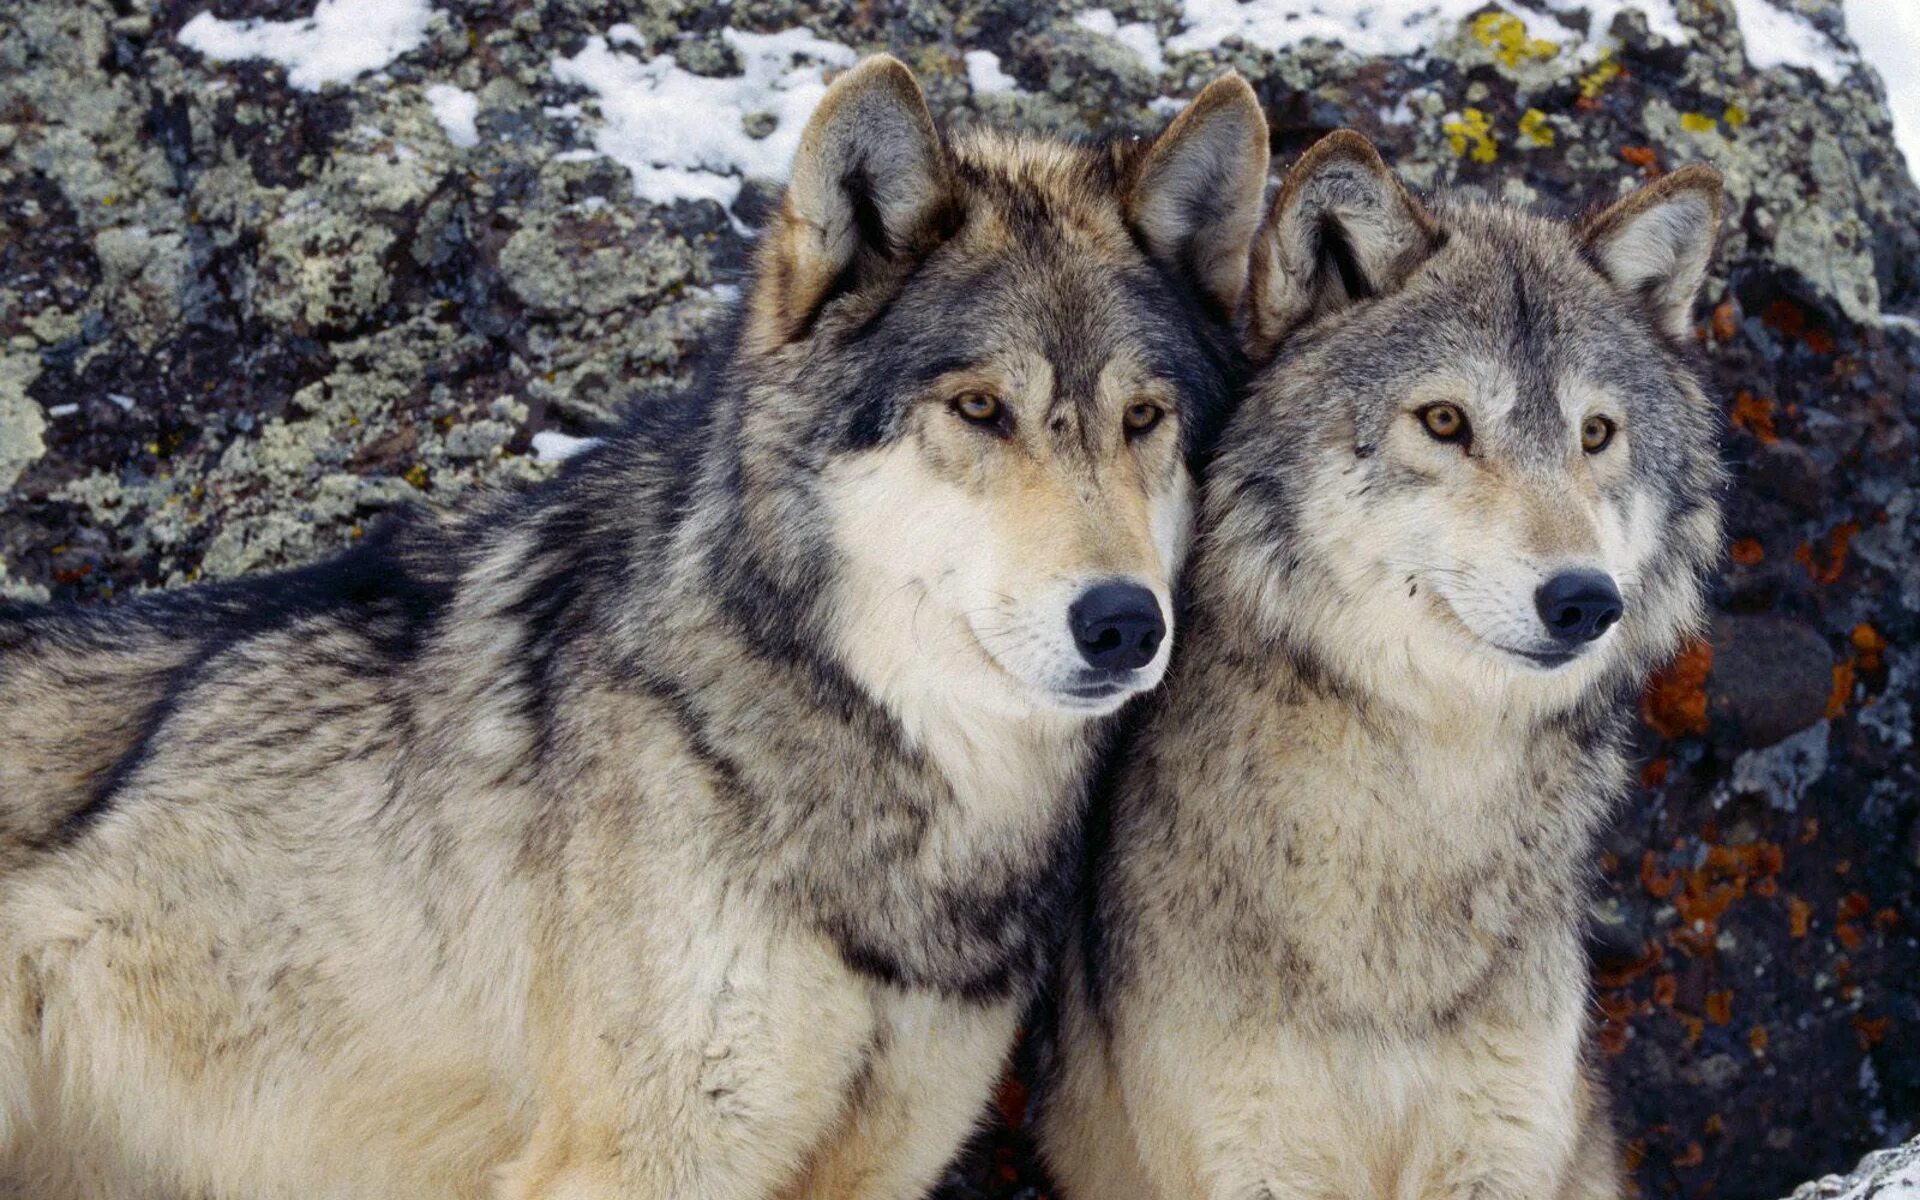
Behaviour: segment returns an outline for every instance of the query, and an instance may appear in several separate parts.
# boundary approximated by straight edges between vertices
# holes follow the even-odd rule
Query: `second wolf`
[[[1044,1153],[1071,1200],[1548,1200],[1619,1195],[1603,1100],[1581,1065],[1588,996],[1583,948],[1584,880],[1599,822],[1628,779],[1620,744],[1636,688],[1700,621],[1704,573],[1719,551],[1717,419],[1689,363],[1689,316],[1717,235],[1721,186],[1709,169],[1682,169],[1578,225],[1463,201],[1426,209],[1401,187],[1363,138],[1343,133],[1318,144],[1289,174],[1256,247],[1248,338],[1256,355],[1280,349],[1230,423],[1206,489],[1185,649],[1124,764],[1079,948],[1061,986],[1060,1067],[1041,1112]]]
[[[982,133],[946,142],[904,66],[876,58],[836,81],[802,139],[791,185],[767,233],[729,367],[709,391],[660,407],[532,495],[398,528],[335,562],[276,579],[157,597],[101,612],[0,611],[0,1189],[25,1196],[549,1200],[900,1200],[922,1194],[981,1114],[1054,930],[1077,853],[1083,772],[1104,716],[1159,678],[1169,654],[1170,588],[1189,533],[1189,466],[1232,386],[1237,358],[1224,316],[1240,301],[1266,167],[1265,123],[1244,81],[1214,84],[1158,140],[1080,146]]]

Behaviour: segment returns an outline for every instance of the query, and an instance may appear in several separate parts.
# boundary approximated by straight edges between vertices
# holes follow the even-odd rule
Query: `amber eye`
[[[1157,426],[1164,416],[1164,411],[1159,405],[1141,400],[1128,406],[1123,416],[1123,422],[1125,429],[1130,436],[1137,436],[1145,433]]]
[[[1587,418],[1583,424],[1581,437],[1583,450],[1589,455],[1601,453],[1607,447],[1613,438],[1617,428],[1613,421],[1603,416],[1595,415]]]
[[[997,397],[985,392],[965,392],[954,398],[951,403],[953,410],[968,422],[981,425],[991,425],[999,422],[1003,413],[1002,403]]]
[[[1469,426],[1465,414],[1458,406],[1448,403],[1437,403],[1422,408],[1417,414],[1428,434],[1437,440],[1450,443],[1465,442],[1469,433]]]

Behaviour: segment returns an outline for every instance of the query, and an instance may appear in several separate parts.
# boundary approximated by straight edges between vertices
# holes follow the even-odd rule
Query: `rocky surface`
[[[724,310],[772,183],[724,180],[731,202],[640,199],[628,167],[598,153],[602,99],[557,65],[624,23],[616,42],[709,81],[751,71],[734,31],[806,29],[851,51],[889,48],[917,68],[947,121],[1005,120],[1074,133],[1147,128],[1166,105],[1231,64],[1253,79],[1272,117],[1277,162],[1339,125],[1367,132],[1419,187],[1465,187],[1558,210],[1575,210],[1680,163],[1710,159],[1727,173],[1733,208],[1698,338],[1729,415],[1731,553],[1715,592],[1715,626],[1645,696],[1642,783],[1600,856],[1594,943],[1601,1050],[1638,1188],[1646,1196],[1771,1197],[1914,1133],[1920,1118],[1920,752],[1920,221],[1920,197],[1893,147],[1878,81],[1852,64],[1836,4],[1780,0],[1831,55],[1831,69],[1750,66],[1731,6],[1718,0],[1659,0],[1658,22],[1599,0],[1515,0],[1445,21],[1424,53],[1371,58],[1318,42],[1277,51],[1232,38],[1198,46],[1177,0],[1129,0],[1092,16],[1061,0],[740,0],[723,10],[685,0],[434,0],[419,36],[380,72],[326,85],[259,58],[212,62],[181,41],[189,20],[306,17],[314,0],[23,0],[0,7],[0,590],[81,602],[300,562],[348,543],[392,504],[542,477],[536,433],[583,433],[685,379],[703,334]],[[1042,1188],[1017,1131],[1024,1102],[1017,1082],[1002,1095],[1003,1121],[955,1175],[950,1196],[1017,1196]],[[749,140],[781,135],[776,112],[741,114]],[[1588,48],[1538,35],[1572,26]]]

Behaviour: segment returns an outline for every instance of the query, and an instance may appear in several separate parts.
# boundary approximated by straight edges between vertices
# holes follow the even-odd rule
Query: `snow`
[[[975,95],[1001,94],[1018,90],[1017,81],[1002,70],[1000,57],[991,51],[975,50],[966,53],[964,57],[970,86]]]
[[[1074,18],[1075,23],[1090,31],[1113,40],[1132,51],[1138,56],[1149,71],[1159,74],[1165,71],[1166,65],[1161,39],[1155,26],[1147,22],[1121,24],[1110,9],[1096,8],[1079,13]]]
[[[562,462],[578,455],[600,444],[603,439],[590,437],[586,438],[578,437],[551,430],[546,430],[534,433],[530,442],[536,461],[547,463]]]
[[[345,83],[369,72],[380,70],[423,43],[431,11],[429,0],[319,0],[311,17],[287,21],[258,19],[222,20],[205,11],[181,27],[179,42],[210,59],[224,61],[259,58],[273,61],[286,69],[288,81],[296,89],[315,91],[331,83]]]
[[[1829,85],[1836,85],[1844,78],[1848,67],[1840,47],[1808,21],[1775,5],[1768,0],[1732,0],[1749,62],[1758,69],[1796,67],[1811,70]]]
[[[479,135],[476,122],[479,106],[478,95],[447,84],[435,84],[428,87],[425,94],[434,115],[452,144],[461,148],[471,148],[478,145]]]
[[[770,35],[723,29],[722,34],[744,62],[744,74],[729,78],[700,77],[679,68],[669,54],[646,59],[615,50],[607,37],[593,37],[573,58],[556,58],[552,65],[559,81],[585,87],[597,95],[603,123],[592,138],[596,151],[621,163],[632,173],[635,196],[658,205],[680,200],[713,200],[730,209],[746,178],[785,179],[807,118],[826,92],[826,69],[851,67],[859,55],[851,48],[815,37],[805,28],[794,28]],[[744,118],[762,114],[772,120],[772,131],[757,139],[747,132]]]
[[[1920,5],[1889,0],[1845,0],[1845,17],[1849,33],[1865,59],[1882,77],[1888,93],[1897,143],[1905,156],[1909,171],[1920,179]]]
[[[1233,36],[1262,49],[1281,50],[1314,38],[1339,44],[1358,56],[1416,56],[1457,30],[1461,23],[1487,7],[1486,0],[1183,0],[1184,29],[1166,43],[1170,51],[1191,52],[1214,48]],[[1588,34],[1552,15],[1521,11],[1532,36],[1548,40],[1586,59],[1605,49],[1608,30],[1617,14],[1630,9],[1643,13],[1652,32],[1675,44],[1690,40],[1670,0],[1545,0],[1546,7],[1560,14],[1586,13]]]

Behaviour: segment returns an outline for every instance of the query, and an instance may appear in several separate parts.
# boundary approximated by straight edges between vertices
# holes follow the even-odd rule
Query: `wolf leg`
[[[1620,1200],[1625,1190],[1618,1145],[1607,1109],[1605,1092],[1589,1069],[1582,1080],[1578,1139],[1575,1154],[1556,1200]]]
[[[1579,1061],[1579,1021],[1572,1017],[1513,1022],[1471,1015],[1437,1057],[1436,1102],[1426,1107],[1420,1131],[1421,1159],[1429,1165],[1416,1193],[1418,1200],[1534,1200],[1559,1194],[1573,1164],[1586,1121],[1585,1083]]]
[[[819,1150],[793,1200],[906,1200],[924,1195],[984,1114],[1015,1034],[1019,1008],[1013,1001],[985,1007],[925,993],[900,993],[886,988],[877,1005],[882,1021],[878,1047],[859,1088],[859,1100],[842,1128]]]

